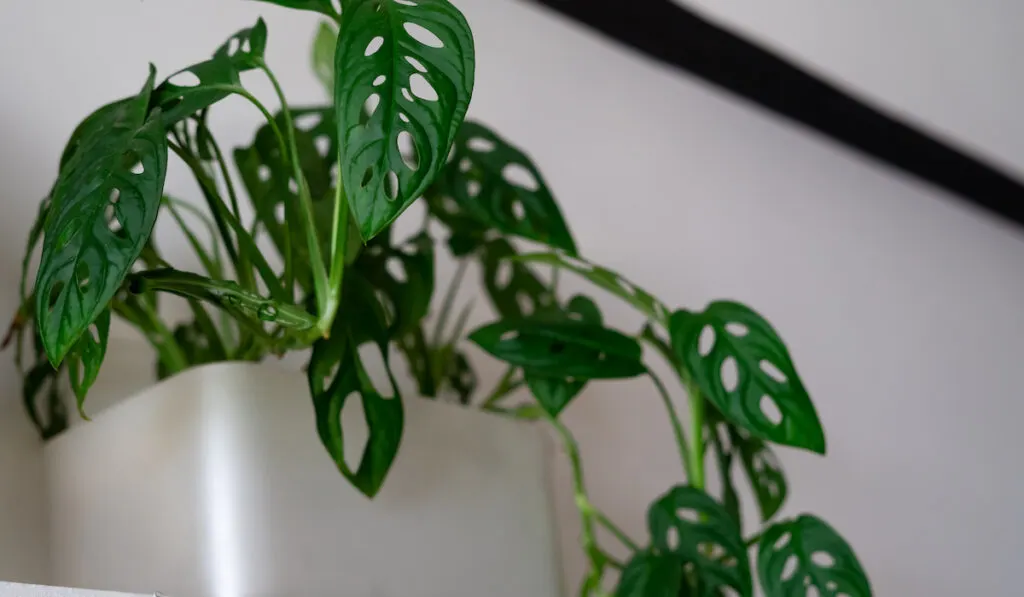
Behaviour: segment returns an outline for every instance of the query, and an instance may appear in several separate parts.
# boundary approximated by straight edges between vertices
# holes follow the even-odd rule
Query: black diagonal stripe
[[[527,0],[540,4],[579,21],[608,36],[653,58],[685,70],[788,118],[808,126],[868,155],[919,177],[1019,224],[1024,224],[1024,186],[1003,172],[904,123],[799,68],[769,51],[703,19],[683,7],[668,0]]]

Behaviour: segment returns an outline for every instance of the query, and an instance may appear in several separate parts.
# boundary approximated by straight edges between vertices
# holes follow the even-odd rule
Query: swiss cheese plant
[[[45,439],[60,433],[68,424],[62,382],[67,378],[80,413],[104,359],[112,317],[135,327],[155,349],[159,379],[212,361],[254,361],[296,350],[312,349],[306,371],[318,434],[330,459],[355,488],[372,498],[380,491],[400,449],[405,421],[392,355],[404,359],[422,397],[445,397],[502,416],[542,421],[556,430],[570,459],[588,569],[580,594],[628,597],[752,595],[756,583],[768,597],[821,596],[867,597],[871,587],[851,547],[829,524],[810,514],[779,518],[790,490],[773,445],[826,453],[824,429],[787,346],[761,313],[726,299],[695,309],[675,308],[613,271],[584,260],[548,183],[524,151],[482,123],[466,120],[474,85],[474,39],[465,17],[449,0],[264,0],[324,16],[313,45],[313,70],[333,100],[320,106],[291,104],[266,60],[269,32],[262,19],[230,36],[204,60],[159,77],[155,67],[138,74],[138,92],[103,105],[81,121],[59,157],[57,174],[29,234],[17,312],[5,343],[15,343],[27,411]],[[645,537],[630,537],[598,509],[587,493],[579,451],[560,415],[595,382],[647,378],[664,404],[681,462],[680,480],[649,506]],[[211,113],[228,96],[241,96],[263,122],[247,146],[224,149],[209,126]],[[587,295],[562,296],[557,289],[558,272],[580,277],[638,310],[647,323],[640,330],[616,330]],[[171,218],[198,258],[201,271],[181,271],[166,261],[151,236],[159,216]],[[482,273],[482,287],[498,319],[473,331],[466,330],[469,307],[456,306],[456,292],[471,264]],[[359,463],[346,460],[341,414],[347,400],[360,400],[370,432]],[[479,397],[477,377],[466,354],[467,340],[508,367],[491,392]],[[167,195],[163,186],[171,160],[181,162],[198,183],[198,203]],[[408,238],[396,238],[391,224],[417,200],[426,206],[422,229]],[[435,262],[442,251],[459,263],[455,279],[444,292],[435,292]],[[735,474],[747,478],[760,518],[743,522]],[[192,316],[169,324],[159,306],[165,293],[183,298]],[[243,72],[269,80],[275,111],[243,83]],[[600,527],[633,554],[619,561],[597,540]],[[651,370],[648,355],[666,364],[676,379],[667,385]],[[370,375],[365,350],[379,351],[386,376]],[[677,414],[671,392],[687,396],[689,413]],[[705,467],[717,466],[720,488],[707,487]],[[38,251],[41,258],[32,284],[29,265]]]

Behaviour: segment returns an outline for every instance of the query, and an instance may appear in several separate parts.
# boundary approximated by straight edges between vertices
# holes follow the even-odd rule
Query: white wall
[[[1018,422],[1024,415],[1016,374],[1024,349],[1023,235],[936,192],[678,73],[650,64],[537,10],[509,0],[462,0],[477,35],[480,67],[472,113],[531,151],[557,193],[586,256],[623,272],[671,304],[696,308],[717,296],[746,300],[767,315],[785,335],[827,428],[830,450],[827,460],[787,450],[782,456],[793,487],[788,513],[811,510],[834,522],[860,553],[879,595],[1007,593],[1022,549],[1024,483],[1017,474]],[[218,1],[215,18],[193,19],[185,11],[211,5],[203,0],[134,3],[94,0],[88,3],[17,3],[5,8],[0,34],[2,68],[0,175],[10,217],[0,222],[4,279],[14,280],[21,244],[37,198],[49,187],[59,149],[78,118],[100,103],[138,87],[150,58],[163,70],[201,59],[229,33],[265,13],[270,25],[270,57],[295,100],[312,101],[321,95],[304,62],[315,19],[249,2]],[[863,2],[823,7],[811,2],[768,3],[704,0],[703,5],[856,85],[1024,171],[1016,66],[1011,62],[1022,21],[1006,2]],[[647,383],[595,385],[566,415],[582,443],[593,500],[640,539],[646,504],[681,477],[663,410]],[[568,579],[574,584],[582,572],[582,558],[572,544],[577,528],[562,469],[559,496]],[[247,140],[257,119],[243,104],[216,115],[227,145]],[[638,321],[627,309],[610,299],[602,302],[609,319],[628,328]],[[179,168],[172,176],[171,189],[195,199]],[[160,234],[164,249],[183,250],[164,227]]]

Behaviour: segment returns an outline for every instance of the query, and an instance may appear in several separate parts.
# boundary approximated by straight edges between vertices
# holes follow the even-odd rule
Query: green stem
[[[453,278],[445,294],[433,334],[433,344],[436,346],[442,344],[443,332],[445,327],[458,290],[468,267],[468,260],[463,259],[460,262]]]
[[[612,533],[624,545],[632,551],[638,551],[640,548],[629,536],[616,525],[601,511],[594,509],[593,512],[598,523]]]
[[[510,367],[499,381],[492,392],[481,405],[481,409],[485,410],[489,410],[495,407],[499,401],[521,384],[511,382],[517,370],[515,367]]]
[[[668,413],[680,454],[682,460],[683,468],[688,480],[692,483],[693,477],[691,454],[682,425],[675,408],[667,391],[664,385],[660,379],[652,370],[648,369],[647,373],[656,387],[660,395]]]
[[[320,244],[317,236],[314,211],[308,185],[301,168],[298,152],[293,121],[284,93],[277,79],[264,61],[258,60],[258,66],[268,77],[280,102],[286,130],[290,159],[298,188],[299,204],[305,229],[319,317],[315,330],[320,336],[327,336],[340,303],[340,285],[344,267],[344,260],[340,259],[341,264],[336,267],[332,262],[331,271],[338,283],[338,287],[332,287],[320,248]],[[347,233],[347,218],[344,226],[338,226],[336,222],[348,212],[347,205],[342,210],[335,213],[335,224],[334,239]],[[335,199],[336,210],[344,203],[344,193],[340,180]],[[344,250],[343,242],[340,251]]]
[[[689,484],[698,489],[703,489],[705,484],[704,463],[704,451],[705,447],[703,439],[704,419],[704,399],[699,390],[693,383],[688,381],[686,385],[689,397],[691,430],[689,455],[690,459],[689,471],[691,475]]]

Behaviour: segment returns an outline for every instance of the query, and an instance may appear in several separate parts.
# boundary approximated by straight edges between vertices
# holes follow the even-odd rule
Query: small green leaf
[[[234,314],[240,322],[260,326],[264,323],[273,323],[283,327],[298,330],[312,329],[317,319],[298,306],[287,304],[260,296],[245,290],[233,281],[219,281],[192,273],[180,271],[169,268],[164,268],[132,274],[129,287],[132,293],[139,294],[155,291],[166,292],[190,299],[195,299],[216,305]]]
[[[641,360],[641,348],[635,340],[618,332],[601,326],[573,320],[556,320],[549,317],[534,317],[520,320],[502,320],[483,327],[472,333],[469,338],[493,356],[512,365],[524,368],[528,372],[541,377],[575,378],[579,380],[631,378],[643,374],[646,370]]]
[[[784,344],[770,324],[750,308],[735,302],[721,301],[710,304],[703,313],[695,314],[680,310],[672,315],[670,329],[672,345],[681,362],[701,391],[728,420],[758,437],[780,444],[803,448],[823,455],[826,450],[825,436],[813,404],[798,375]]]
[[[368,243],[365,250],[361,253],[354,266],[370,283],[373,287],[383,292],[393,308],[394,319],[391,328],[391,335],[398,337],[414,331],[428,312],[435,285],[435,258],[432,239],[424,232],[413,237],[399,246],[392,246],[390,228]]]
[[[216,51],[213,58],[178,71],[153,91],[152,105],[164,111],[164,125],[169,128],[178,122],[209,107],[233,93],[244,91],[240,77],[240,73],[256,68],[263,59],[267,38],[267,31],[263,20],[259,19],[253,27],[242,30],[235,34]]]
[[[769,445],[757,438],[752,437],[740,430],[731,428],[730,435],[733,446],[739,450],[744,469],[754,491],[763,521],[767,522],[780,510],[787,497],[788,489],[786,480],[781,464]]]
[[[705,401],[706,425],[706,431],[707,437],[715,449],[716,462],[719,470],[720,483],[722,487],[721,502],[726,510],[735,522],[738,528],[742,528],[742,515],[740,502],[732,478],[732,463],[736,454],[735,444],[723,441],[723,432],[728,438],[728,432],[720,428],[729,424],[721,420],[720,416],[711,404]]]
[[[701,490],[691,487],[677,486],[653,503],[648,511],[648,525],[652,539],[653,549],[658,553],[676,555],[695,566],[697,574],[708,591],[721,587],[731,587],[744,597],[752,595],[752,583],[747,550],[735,522],[721,505]]]
[[[685,561],[673,554],[661,554],[650,551],[637,552],[623,570],[614,594],[617,597],[684,597],[690,594],[689,588],[684,582],[683,574]]]
[[[517,254],[511,244],[502,237],[485,243],[481,256],[484,285],[490,300],[498,314],[505,318],[517,319],[533,315],[539,312],[548,310],[556,305],[556,297],[547,284],[539,278],[528,265],[511,259]]]
[[[466,121],[456,137],[453,161],[446,167],[444,175],[444,188],[461,208],[482,222],[503,233],[534,240],[575,255],[577,251],[575,243],[558,206],[540,172],[526,154],[480,123]]]
[[[473,87],[475,54],[472,33],[462,14],[446,0],[342,0],[344,16],[335,55],[336,86],[334,95],[341,143],[340,162],[351,209],[364,240],[372,239],[423,193],[444,166],[457,131],[467,111]],[[368,120],[363,109],[372,104]]]
[[[30,418],[40,433],[43,440],[47,440],[67,429],[68,425],[68,418],[63,398],[60,392],[60,382],[59,375],[63,368],[55,369],[46,359],[44,355],[40,355],[40,359],[28,372],[23,380],[22,393],[24,405],[29,414]],[[40,416],[39,407],[40,398],[45,398],[46,417]]]
[[[111,312],[109,308],[103,311],[86,333],[82,335],[75,346],[68,355],[68,367],[70,383],[75,396],[79,413],[83,419],[90,420],[83,410],[88,391],[96,380],[106,352],[108,342],[111,319]]]
[[[329,21],[322,21],[318,27],[312,48],[312,66],[315,75],[324,86],[329,96],[333,96],[335,88],[335,52],[338,36],[338,29]]]
[[[805,514],[796,519],[776,524],[767,530],[760,541],[758,556],[758,572],[760,582],[766,597],[788,597],[805,594],[813,586],[821,597],[871,597],[872,591],[869,580],[850,546],[828,523],[812,515]]]
[[[256,0],[288,8],[312,11],[318,12],[334,19],[338,19],[340,15],[332,4],[332,0]]]
[[[651,294],[613,271],[572,256],[555,253],[533,253],[513,257],[514,261],[526,264],[539,264],[562,268],[575,272],[594,284],[624,300],[649,318],[667,327],[670,312],[662,303]]]
[[[84,139],[61,173],[54,189],[52,212],[46,221],[42,255],[35,286],[37,319],[43,343],[52,363],[59,364],[81,335],[106,307],[148,240],[157,216],[166,172],[167,146],[159,111],[146,120],[146,112],[155,73],[152,68],[147,83],[134,101],[114,104],[104,114],[92,117],[97,131]]]
[[[582,390],[586,384],[586,380],[579,380],[572,378],[545,377],[527,372],[525,377],[527,385],[534,397],[543,409],[553,417],[558,417],[564,409]]]
[[[358,355],[358,346],[363,339],[376,343],[387,365],[388,334],[383,309],[378,302],[371,287],[357,275],[348,275],[346,281],[345,310],[339,314],[329,338],[315,342],[307,373],[315,409],[318,433],[323,444],[341,472],[356,487],[371,499],[378,493],[398,452],[404,425],[404,412],[397,386],[389,368],[388,373],[392,387],[388,391],[392,397],[386,397],[369,382]],[[344,404],[354,394],[360,395],[369,432],[368,442],[357,470],[353,472],[345,460],[345,449],[341,417]]]

